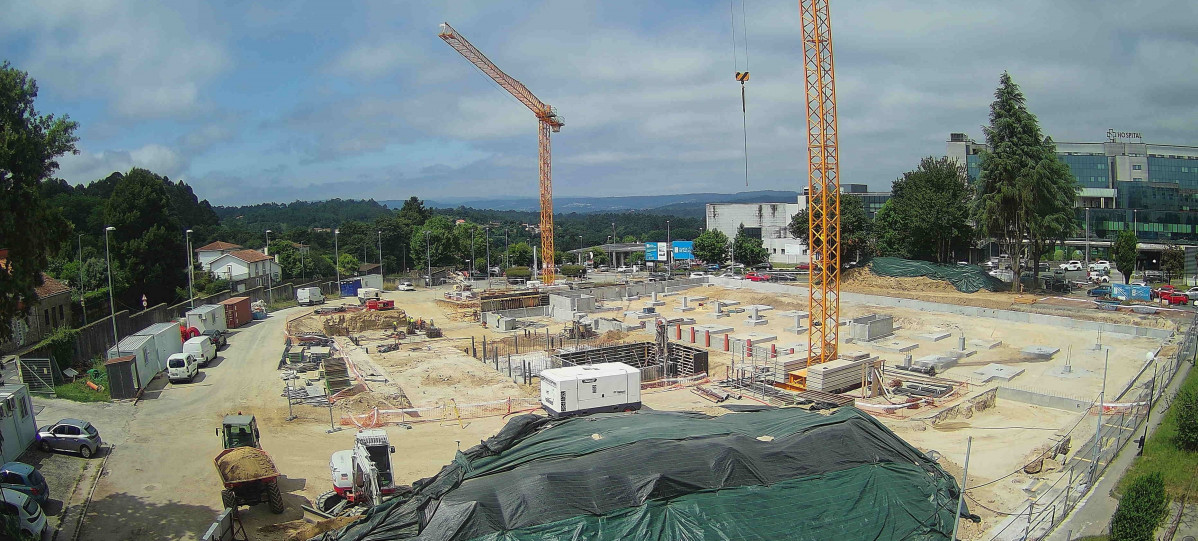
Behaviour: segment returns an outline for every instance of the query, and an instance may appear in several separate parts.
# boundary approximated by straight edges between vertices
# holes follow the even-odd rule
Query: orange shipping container
[[[227,328],[231,329],[239,327],[249,322],[252,318],[249,297],[235,297],[219,302],[224,305]]]

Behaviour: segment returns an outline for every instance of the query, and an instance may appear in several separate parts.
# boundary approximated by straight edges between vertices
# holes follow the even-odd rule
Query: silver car
[[[87,421],[75,419],[64,419],[52,425],[40,428],[37,435],[40,449],[46,452],[56,450],[77,452],[84,458],[89,458],[97,452],[102,443],[100,435],[97,429]]]
[[[45,539],[46,518],[41,508],[35,500],[26,494],[10,489],[0,489],[0,517],[0,521],[10,521],[16,525],[21,539]]]

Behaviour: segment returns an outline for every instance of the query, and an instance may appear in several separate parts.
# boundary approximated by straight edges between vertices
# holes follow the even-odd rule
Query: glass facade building
[[[1088,208],[1091,235],[1096,238],[1112,239],[1122,230],[1134,228],[1142,241],[1175,242],[1185,244],[1198,243],[1198,147],[1148,144],[1137,140],[1127,141],[1113,139],[1099,143],[1056,143],[1058,156],[1069,168],[1081,187],[1076,202],[1079,231],[1077,237],[1082,237]],[[947,143],[946,156],[965,164],[970,181],[980,177],[981,153],[987,150],[986,145],[974,141],[962,133],[952,133]]]

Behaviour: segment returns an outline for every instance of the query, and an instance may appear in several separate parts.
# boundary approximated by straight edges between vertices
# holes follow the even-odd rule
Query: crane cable
[[[736,27],[735,20],[735,0],[730,0],[730,10],[733,47],[733,53],[735,73],[735,79],[741,83],[742,120],[744,155],[745,185],[749,186],[749,160],[747,138],[747,112],[745,90],[745,83],[749,78],[749,60],[747,26],[745,15],[744,0],[741,0],[742,33],[744,37],[744,54],[746,62],[746,69],[743,73],[739,71],[739,61],[737,53]]]

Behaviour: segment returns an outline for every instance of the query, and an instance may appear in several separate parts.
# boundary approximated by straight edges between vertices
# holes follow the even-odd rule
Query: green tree
[[[342,276],[351,276],[357,273],[362,262],[357,257],[349,253],[342,252],[338,259],[338,268]]]
[[[1129,229],[1125,229],[1119,233],[1112,248],[1112,261],[1117,269],[1124,275],[1125,284],[1129,283],[1134,272],[1137,256],[1137,248],[1138,240],[1134,232]]]
[[[1177,416],[1178,424],[1177,432],[1174,438],[1174,442],[1179,448],[1189,451],[1198,451],[1198,392],[1188,388],[1183,388],[1177,395],[1175,400],[1171,407]]]
[[[742,223],[738,228],[737,234],[734,240],[733,252],[737,262],[749,267],[763,263],[768,260],[768,251],[764,248],[762,239],[752,237],[746,234],[744,225]]]
[[[128,288],[116,291],[124,307],[135,311],[140,309],[142,295],[146,297],[149,305],[175,301],[176,287],[186,287],[186,255],[182,227],[169,213],[169,198],[166,188],[166,179],[145,169],[135,168],[118,180],[104,207],[104,214],[108,225],[116,229],[110,234],[114,265],[119,260],[127,272]]]
[[[1025,97],[1007,72],[1003,72],[991,106],[990,123],[984,130],[989,150],[981,152],[981,169],[973,211],[973,217],[980,231],[998,241],[1012,257],[1014,276],[1020,276],[1024,239],[1030,240],[1032,259],[1037,260],[1053,240],[1067,235],[1075,226],[1070,210],[1077,187],[1075,179],[1057,157],[1051,139],[1042,136],[1036,117],[1027,110]],[[1019,288],[1020,280],[1012,280],[1013,289]]]
[[[1168,512],[1169,500],[1166,493],[1162,474],[1158,471],[1135,478],[1123,495],[1111,520],[1110,529],[1110,541],[1153,541],[1156,528],[1164,521]]]
[[[698,259],[707,263],[722,264],[728,260],[729,249],[727,236],[719,230],[708,230],[699,235],[693,242],[693,255]]]
[[[893,183],[891,197],[877,214],[874,225],[877,232],[876,250],[881,255],[945,262],[952,260],[956,249],[965,248],[972,235],[972,230],[969,224],[969,205],[971,198],[967,185],[965,168],[950,159],[925,157],[915,170],[907,172]]]
[[[1162,257],[1162,269],[1167,275],[1171,279],[1183,276],[1185,271],[1185,261],[1184,250],[1176,247],[1171,247],[1163,252]]]
[[[508,252],[510,261],[513,266],[530,267],[533,260],[533,252],[531,246],[524,242],[512,244]]]
[[[645,256],[643,252],[634,252],[629,255],[628,263],[634,265],[643,265],[645,261]]]
[[[426,257],[432,257],[431,266],[450,266],[455,264],[455,241],[453,233],[453,225],[449,218],[442,216],[434,216],[413,231],[409,243],[411,259],[415,268],[421,269],[430,263]]]
[[[842,258],[852,257],[856,260],[869,254],[872,225],[864,208],[863,201],[858,197],[845,194],[840,197],[840,219],[841,253]],[[810,213],[808,208],[804,208],[793,217],[789,225],[789,230],[792,236],[807,245],[808,241]],[[738,252],[736,262],[742,262]]]
[[[0,323],[0,342],[10,337],[12,327],[6,323],[21,314],[25,307],[32,306],[38,298],[35,289],[43,283],[42,274],[70,233],[70,225],[56,208],[48,204],[40,195],[40,187],[58,168],[57,158],[68,153],[76,153],[76,124],[66,116],[57,120],[53,115],[40,115],[33,106],[38,93],[37,83],[24,72],[11,67],[7,61],[0,65],[0,210],[0,247],[9,250],[4,264],[0,266]]]
[[[596,247],[588,249],[588,252],[590,260],[594,266],[604,265],[608,264],[609,260],[607,253]]]

